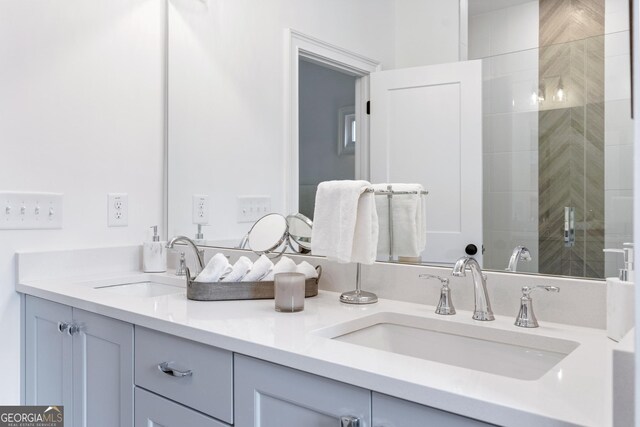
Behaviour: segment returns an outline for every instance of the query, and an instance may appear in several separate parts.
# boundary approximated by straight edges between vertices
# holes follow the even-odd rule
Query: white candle
[[[304,274],[298,273],[279,273],[274,275],[275,310],[279,312],[296,312],[304,310],[305,286],[305,278]]]

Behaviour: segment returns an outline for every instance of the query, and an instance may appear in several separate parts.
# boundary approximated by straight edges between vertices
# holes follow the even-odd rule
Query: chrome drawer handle
[[[171,362],[163,362],[158,365],[158,369],[162,372],[168,375],[176,377],[188,377],[193,375],[192,371],[190,370],[181,371],[174,368],[170,367]]]
[[[340,419],[340,427],[360,427],[361,425],[360,423],[360,419],[352,416],[342,416]]]

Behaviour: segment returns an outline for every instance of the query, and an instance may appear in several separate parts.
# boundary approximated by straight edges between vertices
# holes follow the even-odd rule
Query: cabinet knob
[[[67,333],[71,336],[77,335],[81,330],[81,327],[77,324],[69,324],[67,329]]]
[[[183,371],[173,368],[170,365],[174,362],[163,362],[158,365],[158,369],[162,372],[168,375],[176,377],[187,377],[192,376],[193,372],[190,370],[185,370]]]
[[[361,426],[359,418],[351,416],[342,416],[340,419],[341,425],[340,423],[340,427],[359,427]]]
[[[69,329],[70,325],[68,322],[58,322],[58,329],[60,333],[65,333]]]

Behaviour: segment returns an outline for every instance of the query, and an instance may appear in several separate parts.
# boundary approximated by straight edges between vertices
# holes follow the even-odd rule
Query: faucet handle
[[[549,292],[553,292],[558,293],[560,290],[560,288],[555,286],[541,285],[531,286],[523,286],[522,289],[523,297],[529,297],[532,291],[536,290],[537,289],[542,289]]]
[[[448,278],[436,275],[428,274],[421,274],[417,277],[425,279],[435,279],[440,281],[443,285],[449,283],[449,279]]]
[[[541,285],[535,286],[522,286],[522,296],[520,299],[520,308],[515,322],[515,326],[527,328],[537,328],[539,325],[533,310],[531,292],[537,289],[541,289],[550,292],[559,292],[560,288],[555,286]]]
[[[449,285],[449,278],[443,277],[437,275],[427,274],[421,274],[418,278],[428,279],[432,279],[439,280],[442,285],[439,302],[435,311],[436,314],[443,315],[452,315],[456,314],[456,312],[452,302],[450,290]]]

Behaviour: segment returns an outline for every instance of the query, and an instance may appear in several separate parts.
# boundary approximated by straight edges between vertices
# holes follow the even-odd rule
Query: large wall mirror
[[[627,0],[460,0],[283,0],[264,2],[256,0],[169,0],[168,233],[196,236],[198,224],[204,225],[201,244],[237,248],[255,220],[267,213],[302,214],[312,219],[317,183],[333,179],[366,179],[373,183],[417,183],[423,185],[426,249],[415,258],[380,254],[380,260],[450,264],[473,244],[484,269],[505,271],[515,247],[526,246],[531,258],[516,267],[521,272],[593,278],[616,276],[622,261],[602,249],[617,248],[632,240],[632,153],[633,135],[630,107],[629,17]]]

